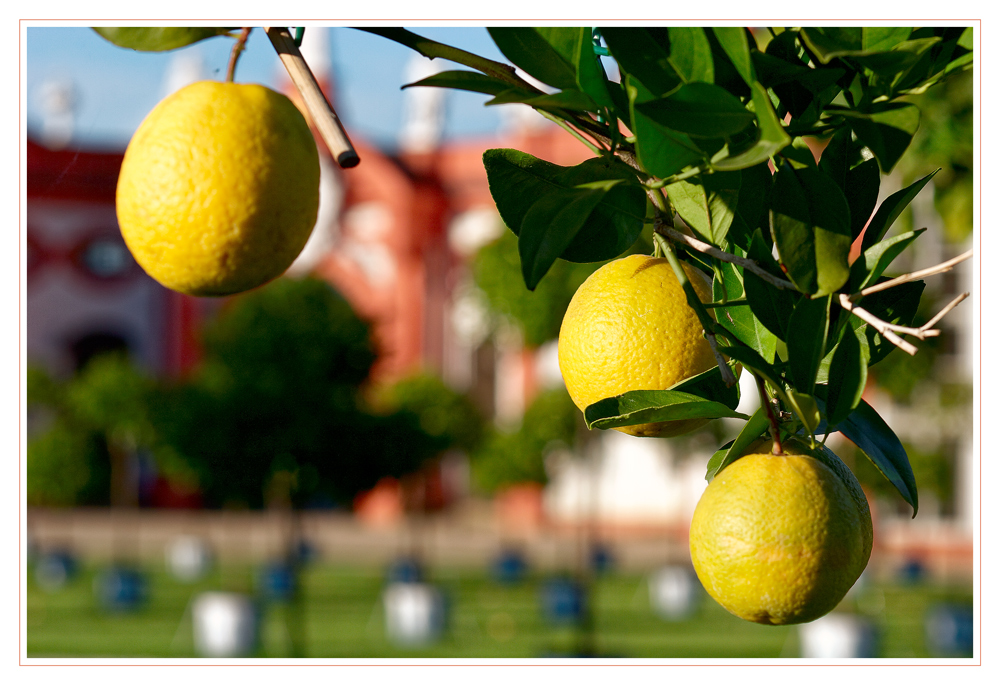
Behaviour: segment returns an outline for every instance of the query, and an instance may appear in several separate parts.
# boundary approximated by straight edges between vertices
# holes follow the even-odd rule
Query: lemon
[[[116,206],[121,233],[134,258],[150,276],[166,287],[190,295],[221,296],[249,290],[282,274],[300,253],[316,222],[319,200],[319,163],[316,143],[302,114],[287,97],[260,85],[202,81],[185,87],[161,101],[142,122],[127,147],[118,180]]]
[[[690,552],[696,572],[707,592],[726,609],[742,619],[764,624],[781,625],[812,621],[834,609],[861,574],[869,560],[874,536],[868,503],[853,473],[830,452],[810,456],[807,446],[794,440],[784,445],[785,456],[772,456],[770,440],[761,440],[750,446],[745,454],[718,473],[706,489],[695,510],[690,529]]]
[[[634,390],[662,390],[714,366],[716,361],[696,314],[687,303],[683,290],[667,260],[641,255],[632,255],[608,263],[593,273],[574,294],[564,316],[558,340],[559,365],[568,391],[575,404],[582,410],[600,400]],[[628,426],[615,429],[636,436],[673,436],[687,433],[707,423],[707,419],[691,419]],[[685,264],[684,269],[702,302],[712,301],[709,280],[698,270]]]

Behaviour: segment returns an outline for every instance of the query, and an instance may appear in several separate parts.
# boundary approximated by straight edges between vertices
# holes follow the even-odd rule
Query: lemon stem
[[[236,67],[239,57],[245,48],[246,43],[252,28],[250,27],[243,27],[231,51],[225,82],[232,83],[234,79]]]
[[[763,378],[751,371],[756,381],[761,403],[764,408],[770,424],[769,428],[772,439],[772,454],[779,456],[785,454],[780,439],[780,435],[779,424],[774,412],[770,396],[767,392]]]

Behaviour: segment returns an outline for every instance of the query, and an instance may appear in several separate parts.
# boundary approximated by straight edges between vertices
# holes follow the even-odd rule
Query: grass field
[[[371,570],[313,564],[303,571],[301,604],[263,603],[258,657],[293,657],[296,643],[301,656],[316,658],[533,658],[574,655],[581,649],[581,630],[550,625],[540,609],[539,592],[544,579],[532,576],[515,585],[500,585],[483,571],[432,569],[429,579],[443,590],[450,608],[448,624],[440,640],[426,647],[399,647],[387,639],[382,601],[383,577]],[[27,653],[29,657],[95,657],[186,658],[195,657],[190,602],[199,591],[220,589],[253,592],[255,571],[248,567],[226,567],[194,585],[181,583],[159,568],[149,567],[148,600],[137,611],[114,613],[100,607],[92,588],[96,568],[83,568],[71,582],[57,591],[44,591],[30,578],[27,597]],[[801,655],[798,628],[761,626],[736,619],[703,594],[696,613],[684,620],[671,622],[659,618],[651,608],[645,575],[609,574],[597,578],[593,586],[593,653],[601,657],[658,658],[789,658]],[[875,624],[879,657],[919,658],[932,656],[926,644],[924,621],[929,608],[942,602],[972,605],[972,587],[937,587],[924,584],[892,585],[866,584],[838,610],[856,611]]]

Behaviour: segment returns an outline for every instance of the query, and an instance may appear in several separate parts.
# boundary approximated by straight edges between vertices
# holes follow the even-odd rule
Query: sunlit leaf
[[[93,30],[110,42],[118,46],[139,51],[161,52],[177,49],[207,39],[228,34],[236,29],[232,27],[94,27]]]

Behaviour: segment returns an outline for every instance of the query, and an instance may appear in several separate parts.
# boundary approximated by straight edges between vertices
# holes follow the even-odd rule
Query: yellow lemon
[[[287,97],[260,85],[203,81],[187,86],[161,101],[140,125],[127,147],[118,181],[116,203],[119,226],[125,242],[138,263],[154,279],[172,290],[199,296],[221,296],[249,290],[282,274],[302,250],[316,222],[319,200],[319,163],[316,143],[303,116]]]
[[[770,454],[771,440],[762,440],[750,446],[745,454],[718,473],[706,489],[695,510],[690,529],[690,551],[696,573],[709,594],[731,613],[746,620],[764,624],[781,625],[812,621],[834,609],[861,574],[869,560],[874,536],[868,503],[853,473],[831,452],[810,454],[807,446],[794,440],[785,444],[783,457]]]
[[[714,366],[716,361],[694,310],[688,305],[682,288],[667,260],[641,255],[633,255],[608,263],[593,273],[574,294],[564,316],[558,340],[559,365],[570,396],[581,410],[600,400],[634,390],[662,390]],[[687,433],[707,423],[707,419],[690,419],[628,426],[615,429],[636,436],[673,436]],[[709,280],[698,270],[685,264],[683,268],[702,302],[712,300]]]

